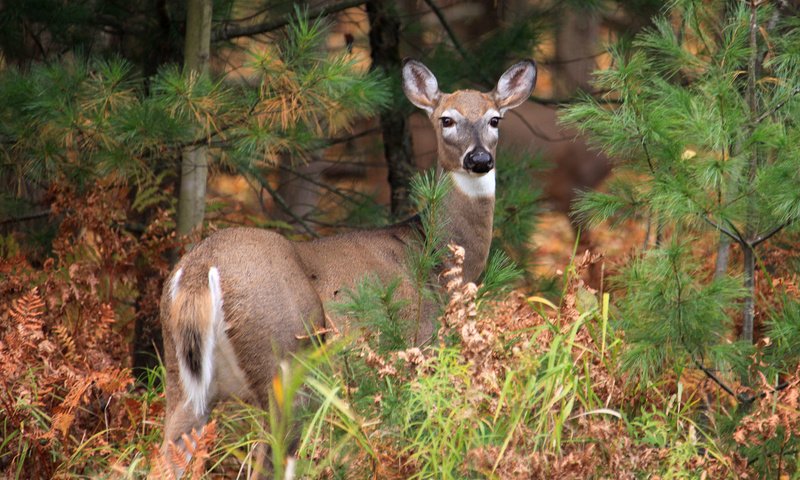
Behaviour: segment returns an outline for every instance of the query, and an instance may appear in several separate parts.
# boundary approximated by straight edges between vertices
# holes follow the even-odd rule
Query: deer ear
[[[424,65],[420,62],[410,59],[404,59],[402,73],[403,81],[403,89],[408,99],[416,106],[427,111],[431,115],[440,97],[440,93],[437,80],[431,71]]]
[[[496,102],[502,114],[507,110],[518,106],[528,99],[534,88],[537,77],[536,63],[532,60],[524,60],[510,67],[501,77],[493,93]]]

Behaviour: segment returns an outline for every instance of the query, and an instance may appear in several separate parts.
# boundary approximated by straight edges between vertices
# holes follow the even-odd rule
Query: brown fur
[[[410,300],[404,315],[417,317],[416,305],[422,304],[424,322],[419,328],[417,340],[426,341],[434,332],[433,304],[418,301],[407,267],[407,256],[419,229],[418,221],[410,221],[380,229],[358,231],[307,242],[292,242],[274,232],[251,228],[224,229],[207,238],[181,259],[164,288],[161,305],[167,375],[167,407],[164,449],[171,440],[180,443],[181,434],[203,426],[206,414],[217,400],[238,397],[266,409],[273,376],[277,373],[280,361],[303,346],[300,338],[327,326],[325,319],[334,316],[324,306],[343,299],[345,291],[354,288],[359,281],[372,274],[385,283],[397,278],[401,279],[396,296]],[[428,88],[425,98],[416,98],[430,109],[440,146],[439,172],[465,172],[462,160],[465,152],[479,144],[493,154],[498,136],[489,130],[487,112],[507,107],[511,102],[494,94],[469,91],[442,94],[431,80],[432,76],[423,65],[410,79],[417,89]],[[471,196],[455,186],[444,200],[447,240],[465,247],[464,279],[475,282],[485,267],[491,241],[494,201],[494,194]],[[213,266],[218,270],[221,289],[224,333],[215,338],[212,379],[205,408],[199,413],[186,404],[187,395],[178,366],[181,357],[193,372],[200,356],[206,355],[203,342],[212,327],[212,296],[209,291],[209,271]],[[436,114],[453,108],[461,113],[464,130],[444,143]],[[515,94],[526,97],[533,86],[526,84]],[[182,274],[173,287],[173,280],[178,270]],[[334,319],[338,325],[345,326],[346,319]]]
[[[201,341],[210,325],[211,300],[208,288],[195,291],[184,290],[179,292],[169,307],[168,321],[173,323],[172,329],[178,333],[175,337],[178,350],[187,361],[189,369],[194,375],[199,375],[200,369],[200,358],[198,354],[202,349]]]

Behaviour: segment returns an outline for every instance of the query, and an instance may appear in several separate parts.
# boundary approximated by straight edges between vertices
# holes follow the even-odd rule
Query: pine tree
[[[800,87],[800,22],[765,2],[712,2],[680,1],[664,16],[632,42],[622,43],[611,49],[613,67],[596,75],[596,88],[608,92],[605,101],[588,99],[568,109],[564,120],[592,136],[594,143],[619,162],[617,180],[610,184],[608,193],[587,193],[576,206],[577,215],[594,224],[603,220],[647,216],[655,220],[664,235],[720,235],[742,248],[744,293],[742,339],[752,343],[756,293],[754,279],[759,247],[800,218],[800,194],[793,188],[800,171],[797,121]],[[690,321],[701,322],[706,320],[698,316]]]

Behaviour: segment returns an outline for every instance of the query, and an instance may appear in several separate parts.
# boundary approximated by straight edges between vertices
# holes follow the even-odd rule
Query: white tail
[[[273,232],[247,228],[227,229],[210,236],[180,260],[163,291],[161,306],[167,374],[167,406],[164,449],[171,441],[179,445],[182,434],[201,428],[216,401],[236,397],[266,409],[269,391],[281,360],[302,346],[301,340],[310,330],[326,328],[325,319],[334,317],[324,306],[342,298],[342,293],[370,274],[386,283],[401,278],[396,295],[413,300],[418,294],[412,285],[405,261],[407,248],[412,245],[421,227],[418,217],[381,229],[357,231],[308,242],[292,242]],[[491,242],[495,187],[495,157],[499,124],[505,112],[528,99],[536,80],[535,64],[528,60],[513,65],[500,79],[494,91],[486,93],[470,90],[442,93],[434,76],[423,64],[406,60],[403,70],[403,88],[410,101],[428,112],[438,139],[438,173],[452,177],[454,187],[444,201],[447,240],[465,248],[464,280],[475,282],[485,267]],[[434,332],[433,304],[412,301],[402,314],[416,319],[419,312],[426,322],[418,327],[419,339],[429,338]],[[424,312],[412,310],[420,303]]]
[[[183,314],[193,315],[195,319],[185,319],[173,332],[173,340],[176,345],[181,345],[180,351],[185,353],[177,357],[181,382],[184,387],[186,397],[184,406],[191,407],[197,416],[204,416],[206,412],[214,367],[214,356],[217,336],[224,333],[222,329],[224,318],[222,292],[218,268],[212,266],[208,271],[208,295],[187,295],[178,297],[182,269],[178,270],[170,283],[170,294],[173,308],[177,309],[173,318]],[[191,306],[185,304],[193,301]]]

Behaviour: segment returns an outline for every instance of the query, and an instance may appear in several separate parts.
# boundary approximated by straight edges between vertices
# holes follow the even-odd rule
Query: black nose
[[[494,164],[492,155],[487,151],[481,148],[477,148],[466,155],[464,162],[464,169],[477,173],[484,173],[488,172],[492,169]]]

